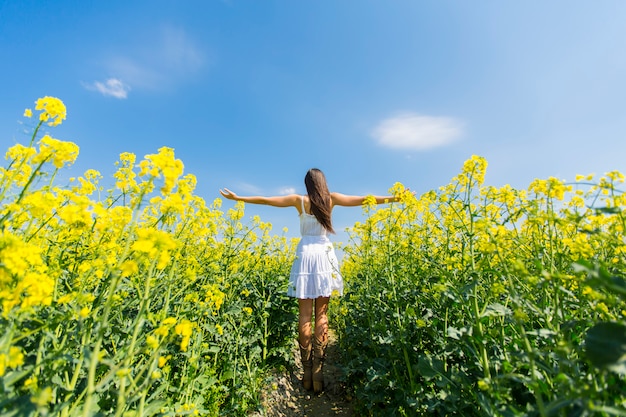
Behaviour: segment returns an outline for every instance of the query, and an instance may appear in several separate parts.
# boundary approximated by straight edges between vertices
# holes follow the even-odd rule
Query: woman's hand
[[[233,192],[226,188],[222,189],[220,189],[220,192],[222,196],[228,199],[237,201],[238,200],[238,196]]]

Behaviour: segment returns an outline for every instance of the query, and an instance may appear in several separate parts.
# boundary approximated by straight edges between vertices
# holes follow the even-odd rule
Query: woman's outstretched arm
[[[236,201],[241,201],[245,203],[267,205],[277,207],[292,207],[290,206],[298,207],[300,196],[296,194],[292,194],[283,196],[240,196],[225,187],[224,189],[220,189],[221,195],[228,199]]]
[[[333,192],[331,195],[331,199],[334,206],[346,206],[351,207],[358,206],[362,205],[365,200],[368,196],[361,196],[347,195],[339,193]],[[377,204],[380,204],[399,201],[397,197],[389,195],[387,196],[372,196],[375,200]]]

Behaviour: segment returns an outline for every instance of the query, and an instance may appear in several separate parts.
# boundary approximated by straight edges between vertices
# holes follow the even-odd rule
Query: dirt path
[[[274,375],[269,381],[263,395],[263,411],[252,415],[251,417],[324,417],[338,416],[349,417],[353,415],[351,405],[347,397],[345,388],[341,381],[341,373],[337,365],[340,358],[336,339],[334,334],[330,331],[326,360],[324,365],[325,387],[324,392],[318,395],[303,389],[301,384],[302,370],[297,343],[294,342],[295,369]]]

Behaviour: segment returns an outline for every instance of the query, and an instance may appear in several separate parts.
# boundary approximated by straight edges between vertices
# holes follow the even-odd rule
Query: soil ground
[[[262,395],[263,410],[250,416],[253,417],[334,417],[338,416],[345,417],[353,416],[350,398],[342,381],[340,368],[338,366],[340,358],[338,345],[334,334],[330,330],[324,366],[324,391],[320,394],[315,394],[311,391],[305,391],[301,384],[302,368],[297,342],[294,341],[293,353],[295,360],[295,366],[290,370],[281,373],[277,373],[270,377]]]

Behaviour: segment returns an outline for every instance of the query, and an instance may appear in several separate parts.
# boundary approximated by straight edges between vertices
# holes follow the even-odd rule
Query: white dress
[[[343,295],[343,280],[339,270],[339,264],[332,243],[327,236],[327,232],[314,215],[306,213],[304,207],[304,199],[302,196],[302,212],[300,216],[300,232],[302,237],[296,249],[296,258],[292,266],[288,291],[286,295],[302,299],[313,299],[319,297],[329,297],[335,290],[339,295]]]

